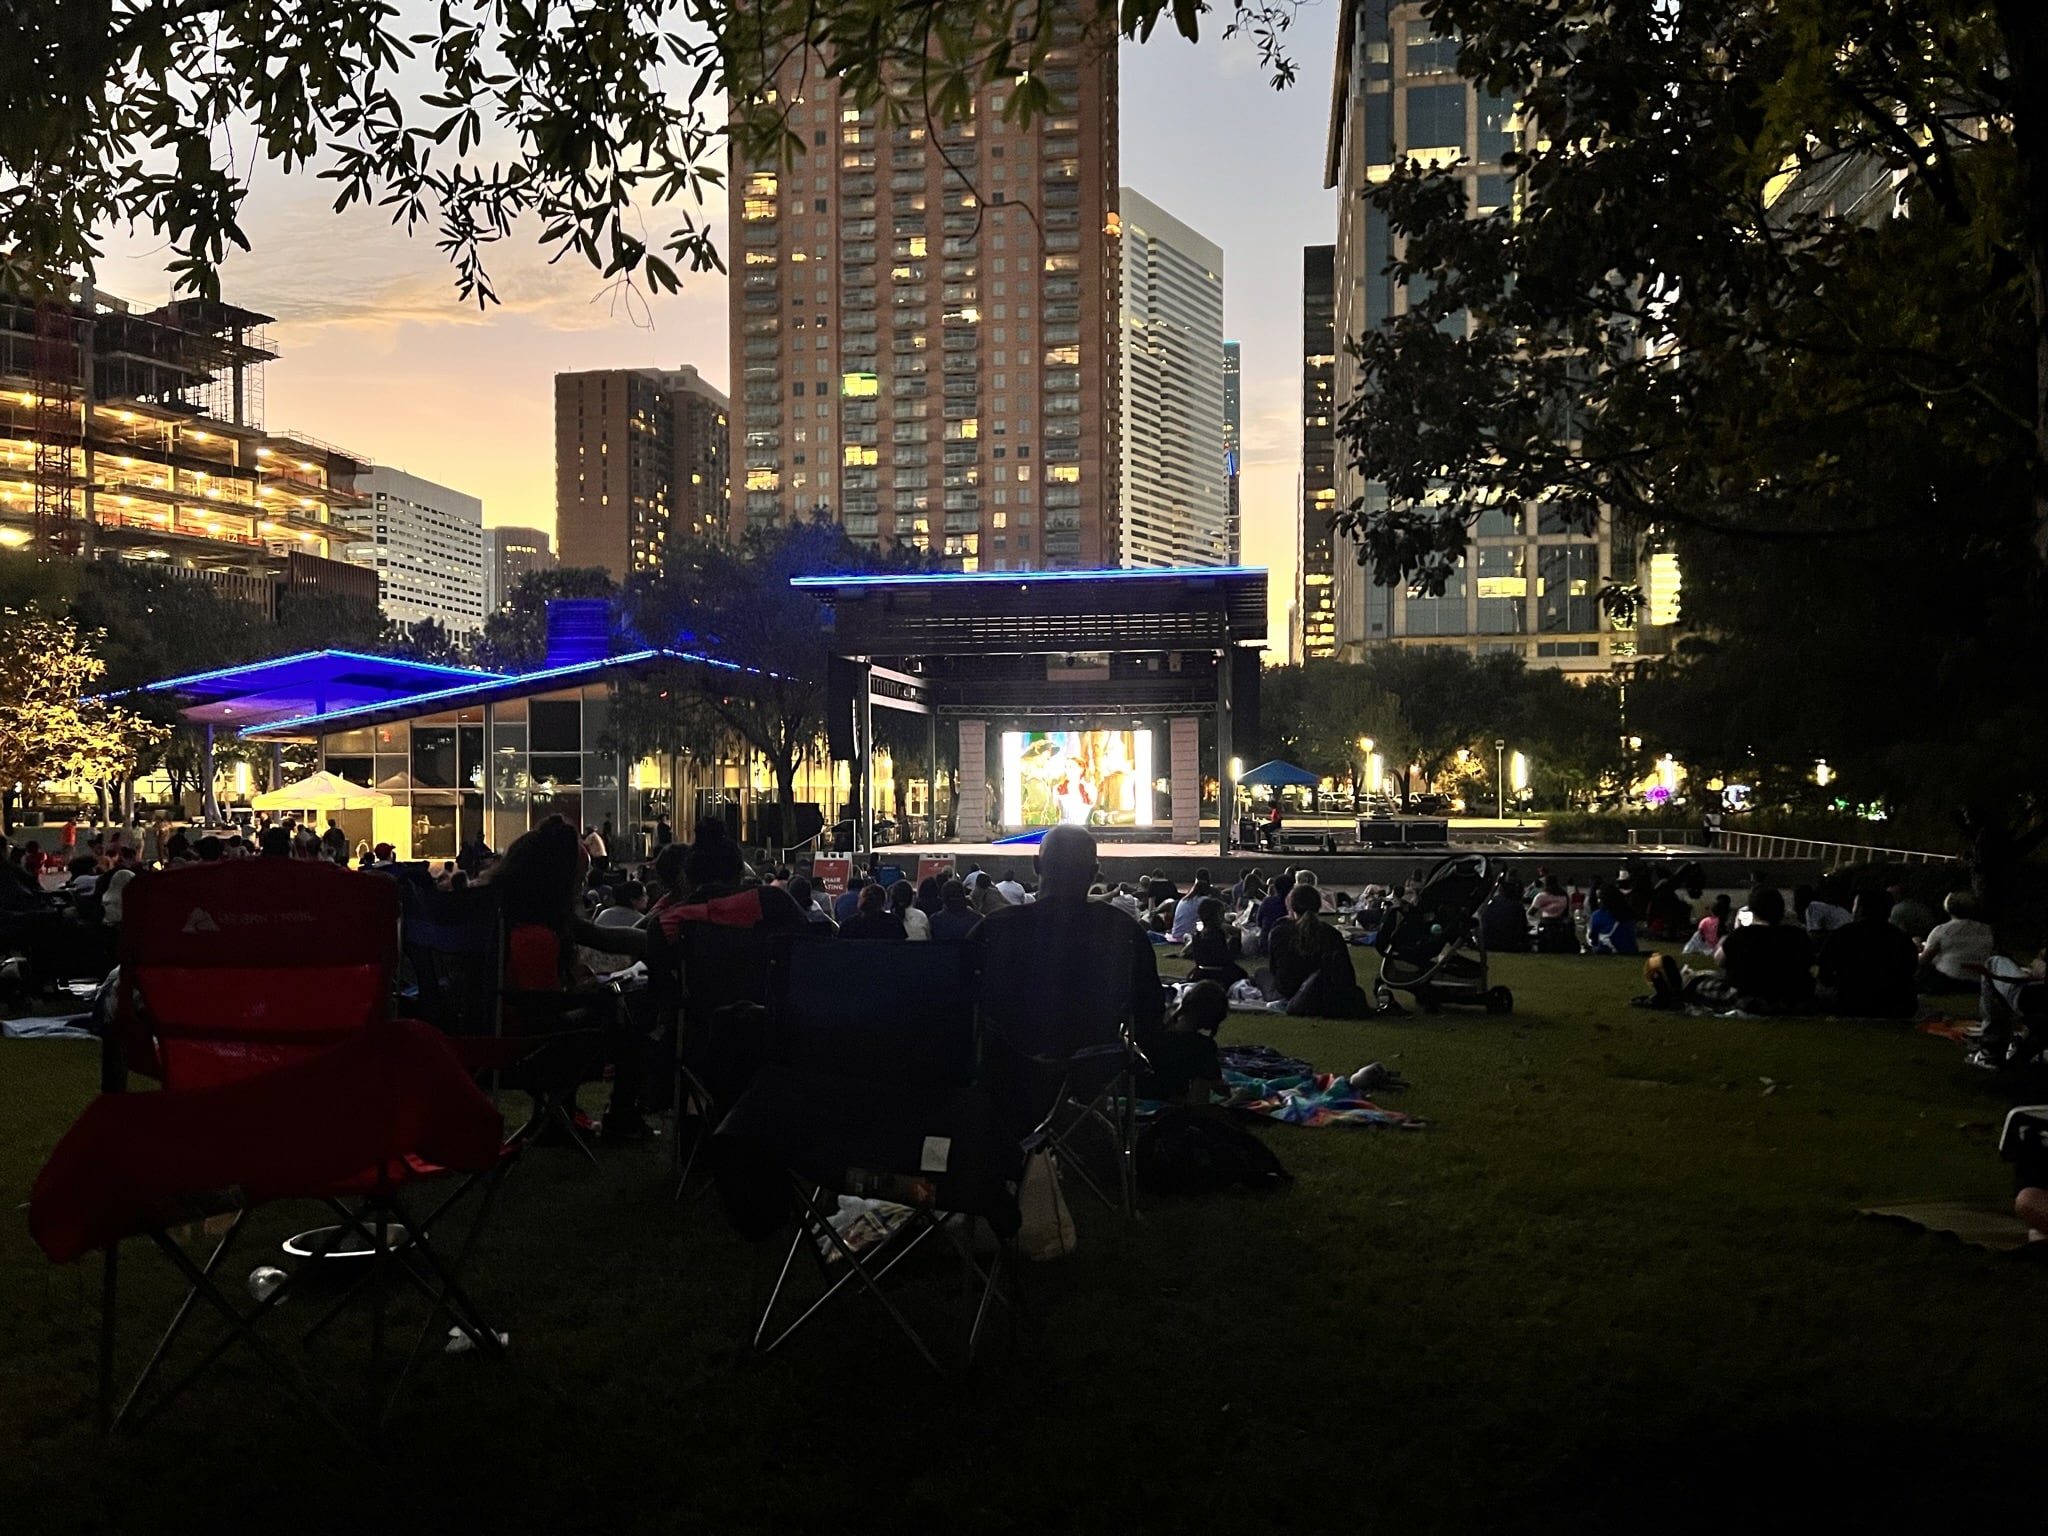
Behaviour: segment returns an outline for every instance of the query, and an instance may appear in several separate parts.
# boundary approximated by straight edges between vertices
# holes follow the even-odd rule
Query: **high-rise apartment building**
[[[794,52],[773,85],[804,148],[793,164],[732,164],[732,526],[763,527],[824,510],[864,545],[913,544],[973,570],[1067,568],[1114,564],[1118,556],[1117,79],[1114,37],[1082,39],[1079,9],[1060,5],[1043,79],[1063,105],[1026,126],[1004,121],[1008,83],[982,87],[965,118],[948,124],[918,112],[893,129],[839,90],[815,56]]]
[[[1336,274],[1336,334],[1351,338],[1405,311],[1409,296],[1386,270],[1396,254],[1386,217],[1363,202],[1364,189],[1388,177],[1398,159],[1461,166],[1468,206],[1478,216],[1507,207],[1512,187],[1499,162],[1520,140],[1514,105],[1456,74],[1457,42],[1432,32],[1419,0],[1350,0],[1340,22],[1325,182],[1340,192]],[[1352,558],[1336,562],[1338,648],[1349,657],[1376,643],[1455,644],[1483,653],[1511,652],[1539,665],[1582,671],[1602,670],[1636,653],[1635,634],[1610,628],[1597,603],[1603,581],[1635,581],[1635,544],[1614,538],[1606,517],[1592,535],[1569,531],[1551,508],[1534,503],[1482,515],[1462,565],[1438,597],[1380,584]],[[1347,459],[1338,459],[1334,502],[1384,504],[1384,489],[1364,483]],[[1358,387],[1354,361],[1340,350],[1334,379],[1337,400],[1349,399]]]
[[[1242,555],[1241,453],[1242,447],[1241,390],[1241,347],[1237,341],[1225,341],[1223,352],[1224,457],[1225,493],[1225,562],[1233,567],[1241,563]]]
[[[378,577],[380,610],[388,620],[408,626],[426,621],[436,621],[453,636],[470,636],[480,631],[486,614],[487,569],[480,499],[401,471],[379,466],[356,477],[355,488],[369,504],[341,514],[367,540],[348,549],[349,560],[374,569]]]
[[[576,372],[556,375],[556,530],[561,563],[573,567],[602,567],[621,583],[633,574],[661,570],[673,545],[692,536],[720,534],[726,524],[728,400],[690,366],[673,370],[635,369]]]
[[[1335,247],[1323,245],[1304,247],[1303,278],[1302,449],[1296,570],[1296,608],[1301,660],[1335,656],[1338,644],[1336,596],[1337,537],[1331,521],[1337,506],[1337,453],[1335,439],[1336,338]]]
[[[486,613],[496,612],[505,606],[523,578],[534,572],[554,569],[558,563],[550,547],[550,536],[545,530],[507,525],[485,529],[486,593]]]
[[[1119,192],[1122,251],[1121,340],[1122,514],[1117,562],[1125,568],[1227,564],[1227,495],[1223,461],[1216,452],[1226,436],[1224,407],[1222,249],[1129,187]]]

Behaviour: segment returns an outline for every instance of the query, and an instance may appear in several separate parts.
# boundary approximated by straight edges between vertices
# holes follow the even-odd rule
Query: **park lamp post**
[[[1373,793],[1372,774],[1373,753],[1375,742],[1371,736],[1361,735],[1356,741],[1362,760],[1362,777],[1365,787],[1365,792],[1368,796]],[[1354,803],[1354,811],[1362,814],[1362,809]]]
[[[1497,790],[1497,818],[1504,821],[1505,817],[1504,799],[1505,793],[1505,777],[1504,768],[1505,738],[1497,737],[1495,743],[1497,758],[1496,786]]]

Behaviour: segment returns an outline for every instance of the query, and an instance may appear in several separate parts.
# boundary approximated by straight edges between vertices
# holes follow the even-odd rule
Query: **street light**
[[[1497,819],[1504,821],[1505,817],[1504,803],[1505,785],[1504,760],[1505,739],[1497,737],[1495,742],[1497,757],[1496,785],[1497,789]]]

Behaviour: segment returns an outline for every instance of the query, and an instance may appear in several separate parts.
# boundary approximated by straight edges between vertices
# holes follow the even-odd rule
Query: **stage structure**
[[[828,692],[828,733],[833,757],[853,764],[858,849],[873,851],[872,747],[874,710],[894,709],[926,718],[928,782],[936,785],[940,728],[958,730],[955,829],[964,842],[988,824],[987,786],[994,782],[1039,825],[1066,818],[1114,827],[1154,825],[1152,783],[1163,748],[1172,790],[1171,837],[1176,843],[1200,840],[1200,717],[1214,715],[1220,849],[1228,852],[1234,791],[1230,771],[1234,730],[1256,733],[1260,657],[1266,635],[1267,574],[1262,568],[1190,568],[799,577],[791,585],[818,598],[832,653]],[[991,762],[990,720],[1022,726],[999,740]],[[1167,721],[1164,739],[1140,721]]]

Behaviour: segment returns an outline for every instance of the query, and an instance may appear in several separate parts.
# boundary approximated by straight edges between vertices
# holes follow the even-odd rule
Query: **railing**
[[[1861,845],[1779,835],[1724,830],[1717,834],[1709,851],[1756,860],[1814,859],[1831,868],[1855,862],[1886,860],[1907,863],[1939,864],[1953,862],[1955,855],[1871,845]],[[1686,829],[1631,828],[1626,835],[1630,849],[1702,845],[1705,833]]]

